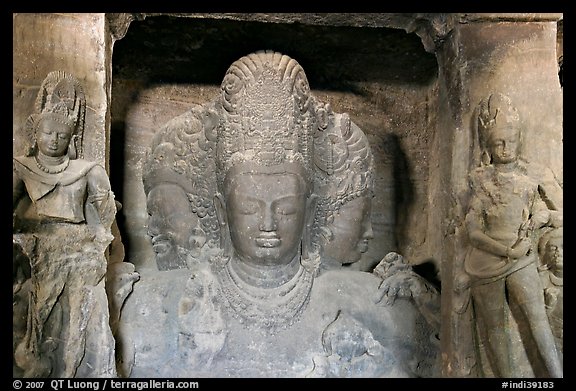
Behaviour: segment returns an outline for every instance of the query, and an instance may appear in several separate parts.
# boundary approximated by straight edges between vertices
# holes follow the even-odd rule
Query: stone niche
[[[170,119],[188,110],[191,104],[203,104],[217,95],[223,75],[230,63],[241,56],[258,50],[271,49],[288,55],[297,60],[305,70],[313,93],[321,100],[330,103],[335,112],[346,112],[367,135],[375,157],[376,179],[372,218],[374,238],[362,259],[355,267],[370,271],[389,251],[400,251],[412,262],[419,263],[430,260],[424,249],[429,208],[427,198],[429,184],[430,144],[434,134],[437,93],[438,67],[434,54],[426,52],[420,38],[415,34],[398,29],[369,26],[382,22],[382,16],[368,15],[348,23],[341,19],[316,19],[310,16],[266,18],[262,16],[256,20],[240,20],[247,17],[216,18],[212,17],[195,18],[161,15],[132,22],[125,36],[114,44],[111,115],[111,180],[124,204],[123,221],[127,245],[135,263],[141,267],[155,267],[146,231],[145,197],[141,180],[144,154],[157,130]],[[430,265],[429,276],[435,278],[434,266]]]
[[[120,209],[116,217],[116,241],[110,254],[131,263],[141,275],[155,275],[158,271],[147,225],[148,217],[142,170],[154,136],[170,120],[218,96],[223,76],[232,62],[257,50],[273,50],[295,58],[305,71],[313,94],[321,101],[330,103],[335,113],[346,113],[367,135],[375,161],[375,185],[371,219],[374,236],[361,260],[349,268],[370,271],[390,252],[398,253],[441,292],[441,310],[433,315],[440,320],[441,376],[452,377],[494,376],[481,362],[487,358],[474,351],[473,315],[461,311],[462,299],[455,292],[468,244],[463,223],[469,195],[467,176],[480,162],[476,123],[476,108],[481,99],[496,91],[510,95],[522,116],[524,144],[522,153],[529,161],[549,168],[560,187],[563,182],[563,18],[560,14],[96,14],[13,14],[13,155],[24,154],[26,136],[21,131],[45,76],[58,69],[75,74],[83,85],[87,101],[84,157],[105,166]],[[520,343],[517,323],[510,323],[516,345],[512,353],[521,363],[516,369],[519,377],[546,376],[541,363],[533,357],[533,342]]]

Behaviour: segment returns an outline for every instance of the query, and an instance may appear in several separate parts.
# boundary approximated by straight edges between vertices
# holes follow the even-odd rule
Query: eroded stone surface
[[[478,133],[481,152],[481,166],[470,174],[471,196],[465,222],[471,246],[464,261],[464,270],[469,281],[473,315],[479,339],[477,350],[486,349],[486,358],[481,364],[484,373],[491,373],[497,377],[519,377],[524,366],[535,366],[516,358],[514,345],[522,345],[528,351],[535,349],[550,377],[562,377],[563,373],[559,355],[545,307],[544,290],[537,270],[538,262],[537,244],[543,227],[561,227],[563,223],[562,213],[551,200],[559,196],[561,189],[558,183],[546,181],[546,176],[535,176],[530,164],[520,158],[521,136],[520,114],[507,95],[496,92],[480,102],[478,113]],[[519,324],[520,338],[512,335],[511,317]],[[527,342],[531,337],[533,342]]]
[[[23,128],[45,75],[54,69],[72,70],[83,82],[87,99],[86,136],[80,145],[87,159],[111,168],[113,189],[123,204],[119,231],[114,222],[107,281],[111,330],[117,333],[123,302],[137,277],[129,263],[117,262],[126,253],[148,281],[134,291],[143,312],[148,304],[144,298],[167,288],[155,288],[162,276],[195,269],[198,258],[214,256],[219,247],[219,225],[211,200],[180,193],[179,202],[173,187],[182,187],[181,180],[150,190],[142,184],[145,156],[158,130],[173,118],[165,133],[187,136],[185,128],[199,133],[182,141],[196,143],[206,121],[202,116],[219,91],[218,83],[234,56],[267,46],[284,50],[303,62],[317,100],[330,102],[338,119],[349,115],[367,136],[374,159],[375,176],[371,218],[374,236],[361,260],[348,268],[367,270],[391,250],[399,250],[412,263],[434,263],[442,278],[442,328],[443,374],[447,376],[492,376],[483,350],[474,353],[473,318],[468,277],[462,273],[468,241],[463,219],[470,195],[467,175],[480,165],[481,158],[475,133],[476,103],[497,89],[509,93],[523,115],[523,157],[529,158],[528,170],[546,186],[562,183],[562,25],[561,14],[157,14],[14,14],[14,155],[25,155],[29,143]],[[372,368],[369,360],[350,346],[331,346],[331,337],[348,328],[355,331],[357,346],[365,344],[373,355],[386,355],[373,332],[358,332],[358,321],[341,312],[324,328],[322,349],[314,355],[315,370],[309,376],[351,375],[350,368]],[[561,239],[546,245],[555,230],[542,236],[538,264],[546,308],[558,350],[562,336],[562,294]],[[37,238],[14,234],[14,348],[25,336],[31,269],[29,259],[35,256]],[[194,273],[205,277],[176,285],[184,293],[176,306],[181,320],[178,328],[187,336],[178,343],[191,344],[190,325],[194,323],[193,298],[202,303],[208,296],[199,291],[202,279],[212,290],[220,284],[199,271]],[[531,334],[511,317],[510,327],[516,376],[547,376],[546,370],[534,353],[533,344],[517,344],[520,333]],[[211,357],[225,338],[215,310],[206,310],[198,319],[213,319],[215,328],[200,327],[198,357]],[[155,275],[158,265],[149,236],[159,229],[167,231],[174,229],[183,234],[167,239],[178,244],[176,256],[165,257],[167,270]],[[411,297],[419,305],[409,288],[419,278],[405,271],[381,286],[385,291]],[[135,356],[134,346],[116,335],[121,351],[119,375],[125,376]],[[190,225],[164,218],[148,224],[147,210],[168,216],[177,211],[190,218]],[[562,192],[545,200],[551,210],[562,208]],[[158,203],[165,196],[174,196],[172,204]],[[333,365],[345,356],[347,364],[341,368]],[[420,309],[435,308],[434,299]],[[157,249],[166,248],[159,239]],[[388,265],[386,256],[379,267]],[[129,304],[127,313],[136,313]]]
[[[208,104],[196,108],[169,122],[155,139],[144,170],[144,183],[148,193],[150,219],[156,221],[151,233],[160,270],[183,269],[169,286],[163,286],[164,277],[153,273],[139,281],[126,303],[121,343],[130,347],[125,371],[136,377],[152,372],[156,376],[277,377],[398,377],[433,376],[437,369],[437,333],[408,296],[400,297],[395,301],[382,301],[381,280],[376,274],[342,269],[341,265],[349,262],[348,255],[336,250],[337,257],[325,257],[321,246],[331,246],[330,240],[320,241],[319,229],[331,230],[326,210],[334,212],[346,206],[362,208],[344,223],[354,234],[369,217],[373,171],[369,146],[363,132],[344,115],[335,114],[311,93],[303,69],[293,58],[269,50],[248,55],[232,63],[223,80],[220,95]],[[346,234],[350,241],[364,242],[368,237],[333,231],[341,242]],[[146,305],[146,316],[135,316],[150,295],[158,297]],[[319,199],[326,212],[316,214]],[[353,203],[361,194],[366,205]],[[154,321],[161,307],[166,314]],[[326,262],[336,266],[321,267]]]
[[[110,229],[116,213],[116,205],[107,175],[103,167],[81,158],[86,104],[82,87],[75,77],[60,70],[49,74],[42,84],[36,103],[36,112],[29,116],[26,125],[31,144],[27,155],[14,158],[13,188],[14,206],[14,243],[20,249],[16,267],[29,271],[28,288],[21,292],[17,288],[15,301],[26,309],[27,318],[15,347],[15,363],[24,377],[99,377],[116,375],[114,341],[109,324],[108,299],[104,287],[107,268],[106,249],[113,239]]]

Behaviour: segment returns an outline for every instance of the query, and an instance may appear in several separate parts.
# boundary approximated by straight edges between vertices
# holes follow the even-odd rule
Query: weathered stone
[[[49,73],[40,87],[33,114],[27,118],[26,127],[30,142],[28,154],[14,158],[13,195],[15,244],[19,244],[21,256],[15,255],[15,267],[29,273],[28,290],[15,289],[15,302],[20,307],[16,312],[27,311],[26,325],[15,324],[26,331],[16,334],[19,338],[14,345],[15,373],[25,377],[91,377],[116,376],[114,341],[109,323],[108,299],[104,287],[107,268],[106,249],[113,239],[110,230],[117,209],[107,174],[102,166],[81,158],[85,119],[86,102],[82,86],[76,78],[62,71]]]
[[[184,269],[168,286],[161,285],[162,277],[141,278],[128,300],[120,327],[124,345],[130,346],[126,369],[135,378],[147,373],[157,376],[274,377],[395,377],[434,376],[438,370],[437,324],[430,325],[410,296],[398,295],[396,302],[380,300],[389,291],[379,292],[383,280],[375,274],[342,269],[343,264],[357,261],[371,236],[370,209],[374,164],[365,134],[346,115],[335,113],[311,93],[303,69],[294,59],[276,52],[264,51],[246,55],[232,64],[225,75],[219,96],[204,106],[197,107],[169,122],[156,137],[142,173],[150,212],[152,241],[158,250],[157,259],[159,270]],[[136,316],[147,297],[160,290],[160,300],[147,304],[146,316]],[[155,321],[162,308],[166,315]]]
[[[486,361],[480,360],[481,374],[490,373],[497,377],[520,377],[524,366],[535,365],[517,359],[513,351],[516,344],[524,345],[525,350],[535,349],[537,353],[531,356],[540,357],[549,377],[563,377],[562,367],[545,308],[543,289],[537,270],[538,262],[536,247],[541,228],[545,226],[559,227],[563,225],[561,211],[552,203],[546,204],[547,195],[558,191],[560,186],[543,182],[544,176],[534,176],[530,164],[520,159],[521,141],[520,115],[507,96],[495,92],[482,101],[478,110],[478,133],[481,156],[481,166],[470,173],[471,196],[465,220],[470,245],[470,249],[464,261],[464,276],[456,276],[460,282],[468,279],[469,288],[461,288],[465,291],[470,288],[470,306],[479,336],[477,350],[486,349]],[[519,326],[519,336],[513,336],[511,322],[514,317]],[[531,337],[535,346],[526,343]],[[514,313],[514,306],[521,310]]]
[[[522,115],[523,150],[519,153],[529,161],[530,177],[539,178],[542,187],[561,186],[558,192],[543,194],[549,209],[561,210],[563,202],[562,104],[563,14],[519,13],[437,14],[433,13],[371,14],[228,13],[144,14],[13,14],[13,102],[13,155],[20,156],[28,153],[29,141],[25,125],[45,75],[57,68],[78,76],[84,89],[87,105],[84,138],[80,145],[84,158],[106,167],[117,199],[124,205],[112,225],[114,240],[105,252],[109,261],[106,279],[111,328],[117,341],[119,376],[128,376],[135,356],[154,361],[130,342],[131,335],[118,334],[121,319],[151,317],[150,308],[176,308],[179,318],[177,329],[185,332],[176,344],[183,349],[198,340],[197,358],[210,358],[224,336],[220,322],[214,317],[214,328],[200,328],[195,338],[189,333],[196,320],[210,319],[214,310],[196,318],[193,303],[204,302],[210,296],[200,293],[201,281],[213,288],[209,270],[200,269],[187,281],[188,266],[219,251],[220,230],[208,185],[201,197],[175,191],[180,179],[161,188],[142,183],[149,171],[147,152],[155,139],[176,134],[189,149],[188,130],[211,128],[206,109],[220,92],[218,87],[227,68],[237,56],[268,47],[289,54],[303,65],[315,98],[330,103],[338,119],[346,113],[365,135],[374,159],[374,180],[370,219],[374,238],[359,260],[346,266],[344,271],[386,268],[394,251],[405,255],[399,274],[382,286],[379,295],[396,292],[421,310],[424,327],[435,327],[435,319],[441,319],[442,376],[494,376],[487,363],[486,349],[475,350],[475,320],[468,280],[462,266],[470,245],[464,221],[471,193],[467,178],[480,165],[481,155],[476,130],[478,102],[493,92],[508,93]],[[355,350],[364,343],[372,356],[386,357],[386,347],[372,331],[362,332],[357,320],[337,311],[329,314],[322,342],[313,358],[315,368],[308,376],[349,376],[361,367],[374,376],[391,375],[389,368],[374,369],[373,361]],[[562,288],[561,244],[553,230],[542,235],[538,264],[547,314],[558,349],[562,336]],[[14,232],[14,349],[27,333],[27,298],[32,290],[30,260],[46,242]],[[521,377],[548,376],[532,342],[520,343],[520,335],[530,335],[530,330],[513,315],[508,325],[513,344],[514,374]],[[420,281],[405,262],[430,279],[441,278],[442,313],[433,315],[438,303],[407,296],[413,281]],[[201,153],[182,158],[183,176],[216,176],[215,167],[207,165],[189,171],[185,163],[204,159]],[[179,233],[168,240],[176,250],[161,261],[154,251],[169,247],[160,240],[149,241],[157,230]],[[181,219],[148,220],[148,210],[166,216],[180,210]],[[356,330],[352,345],[338,344],[343,330]],[[322,273],[314,282],[330,280],[343,269]],[[35,225],[22,225],[21,204],[14,222],[18,231]],[[210,142],[198,138],[199,152],[207,153]],[[365,201],[345,195],[349,208]],[[140,272],[147,282],[132,287]],[[162,341],[161,330],[145,332]],[[123,301],[132,295],[135,301],[123,308]],[[345,359],[346,369],[333,365]],[[160,324],[167,314],[157,312]],[[157,202],[168,196],[174,203]]]

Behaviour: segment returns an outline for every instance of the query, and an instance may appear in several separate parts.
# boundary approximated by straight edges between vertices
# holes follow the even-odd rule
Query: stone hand
[[[523,237],[525,238],[519,238],[516,243],[512,246],[508,253],[509,257],[513,259],[517,259],[522,257],[526,255],[530,252],[532,243],[530,239]]]
[[[399,273],[386,278],[379,286],[377,298],[377,303],[381,302],[387,296],[386,304],[393,305],[397,297],[398,298],[409,298],[413,296],[415,287],[411,275],[406,273]]]

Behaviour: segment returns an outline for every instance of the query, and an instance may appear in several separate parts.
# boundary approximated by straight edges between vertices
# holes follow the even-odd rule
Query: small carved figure
[[[563,228],[557,228],[545,232],[540,239],[538,248],[541,261],[539,268],[544,290],[544,296],[546,309],[559,354],[563,354]]]
[[[463,265],[471,280],[471,294],[476,320],[479,324],[481,342],[486,347],[488,359],[495,377],[515,377],[517,364],[512,359],[507,316],[509,301],[515,301],[521,310],[545,366],[551,377],[562,377],[563,373],[546,313],[541,283],[537,269],[537,257],[535,245],[537,230],[544,226],[557,226],[562,224],[561,213],[549,209],[540,194],[538,182],[530,175],[528,164],[519,158],[521,143],[520,115],[507,96],[500,94],[493,94],[479,104],[478,129],[482,151],[482,165],[470,174],[471,197],[465,221],[471,246]]]

